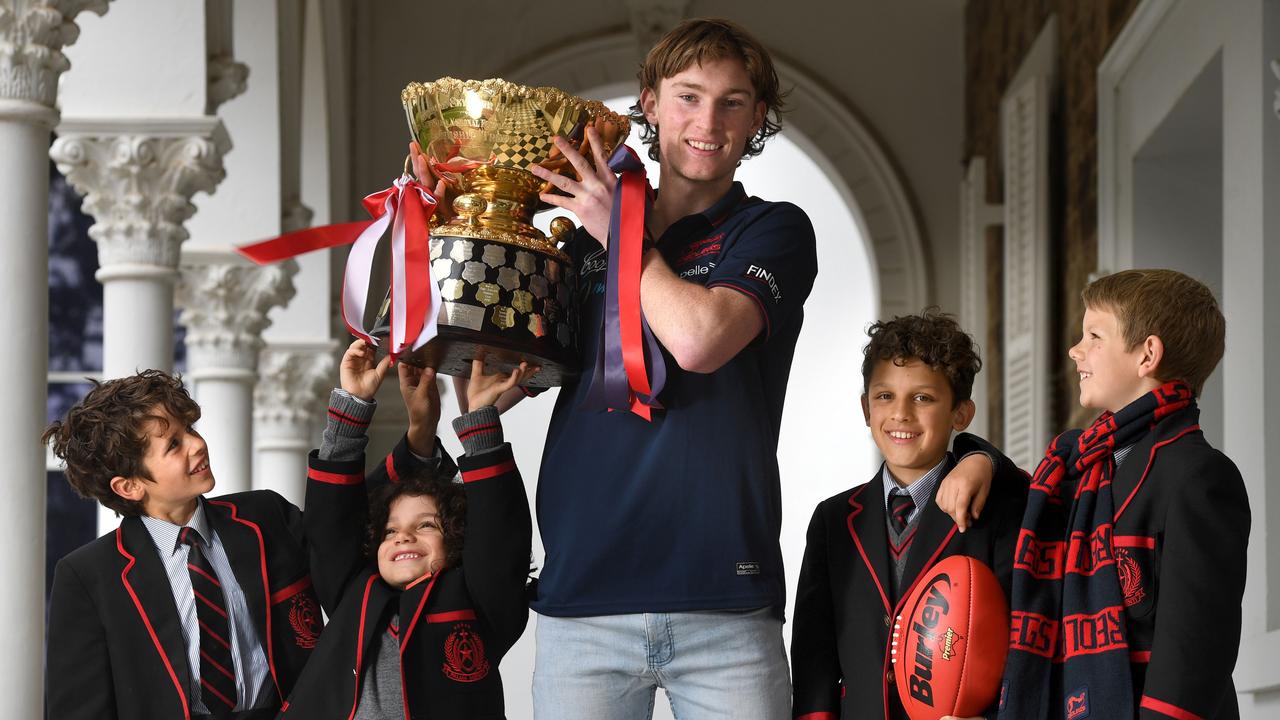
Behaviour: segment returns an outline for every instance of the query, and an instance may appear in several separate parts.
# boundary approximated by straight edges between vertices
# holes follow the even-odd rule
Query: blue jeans
[[[535,720],[650,720],[658,686],[666,691],[676,720],[719,718],[738,720],[789,720],[791,691],[788,665],[782,638],[782,623],[765,609],[742,612],[687,612],[564,618],[538,615],[533,695]]]

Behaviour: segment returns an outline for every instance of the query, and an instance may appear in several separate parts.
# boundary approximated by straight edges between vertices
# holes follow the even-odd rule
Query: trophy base
[[[441,374],[465,378],[470,378],[472,360],[479,354],[484,353],[486,372],[508,374],[522,362],[539,367],[539,371],[522,384],[529,387],[549,388],[562,385],[565,381],[578,375],[576,361],[563,358],[548,358],[519,347],[520,343],[506,342],[490,334],[441,325],[437,336],[416,351],[402,353],[398,360],[417,367],[433,367]]]

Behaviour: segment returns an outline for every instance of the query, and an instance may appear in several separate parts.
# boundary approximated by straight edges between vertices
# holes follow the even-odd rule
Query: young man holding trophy
[[[787,718],[790,710],[789,676],[781,630],[785,593],[780,547],[781,503],[776,449],[787,379],[807,295],[816,275],[815,237],[809,218],[797,206],[750,198],[733,176],[740,161],[761,151],[765,140],[779,130],[780,85],[767,50],[741,28],[724,20],[689,20],[671,31],[650,51],[640,72],[641,94],[631,120],[643,124],[650,155],[661,163],[658,192],[646,216],[639,300],[647,323],[662,347],[668,375],[650,420],[631,413],[582,410],[589,398],[590,368],[605,345],[591,333],[600,326],[617,177],[589,129],[594,168],[562,138],[556,145],[572,162],[581,181],[538,168],[532,171],[565,194],[543,194],[541,200],[574,212],[583,227],[566,247],[578,269],[584,377],[561,390],[550,426],[538,488],[539,521],[547,554],[533,607],[539,613],[533,699],[537,718],[649,718],[658,686],[664,687],[678,717]]]

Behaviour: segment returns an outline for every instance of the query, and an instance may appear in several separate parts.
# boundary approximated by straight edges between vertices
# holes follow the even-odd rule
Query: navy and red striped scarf
[[[1104,412],[1087,430],[1069,430],[1053,440],[1033,476],[1016,550],[1012,582],[1010,647],[1001,695],[999,718],[1021,720],[1028,718],[1134,718],[1128,645],[1120,583],[1113,552],[1114,508],[1111,485],[1115,470],[1114,451],[1138,440],[1163,418],[1196,403],[1186,383],[1170,381],[1114,413]]]

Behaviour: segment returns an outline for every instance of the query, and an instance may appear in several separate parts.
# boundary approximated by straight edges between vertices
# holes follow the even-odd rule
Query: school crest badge
[[[444,649],[445,662],[442,667],[443,674],[450,679],[459,682],[476,682],[488,675],[490,664],[485,654],[483,642],[468,623],[456,623],[445,642]]]
[[[320,612],[315,600],[309,593],[299,592],[292,597],[289,613],[290,624],[295,634],[295,641],[298,646],[305,649],[313,649],[317,644],[321,625],[320,620]]]
[[[1118,547],[1115,551],[1116,566],[1125,607],[1131,607],[1142,601],[1145,597],[1140,566],[1127,549]]]

